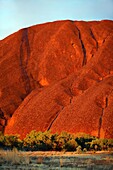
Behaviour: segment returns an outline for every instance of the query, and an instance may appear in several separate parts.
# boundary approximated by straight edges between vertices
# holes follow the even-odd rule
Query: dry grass
[[[39,158],[38,156],[37,162],[38,164],[42,164],[43,162],[43,157],[41,155]]]
[[[60,167],[64,166],[63,165],[63,160],[64,159],[60,158]]]
[[[4,150],[0,150],[0,156],[1,162],[6,162],[4,163],[15,165],[24,164],[28,165],[30,162],[29,156],[28,155],[24,155],[21,151],[18,151],[15,147],[13,150],[9,150],[5,151]]]

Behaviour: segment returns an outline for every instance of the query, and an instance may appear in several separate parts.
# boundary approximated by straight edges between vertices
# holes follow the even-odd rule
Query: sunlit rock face
[[[67,20],[65,21],[58,21],[50,23],[42,24],[23,29],[0,41],[0,130],[7,134],[19,134],[23,137],[33,129],[40,131],[50,130],[53,132],[67,131],[72,133],[83,132],[102,138],[113,138],[113,21],[95,21],[91,22],[77,21],[71,21]]]

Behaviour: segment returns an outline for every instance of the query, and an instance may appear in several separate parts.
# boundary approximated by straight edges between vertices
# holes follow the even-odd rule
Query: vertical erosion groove
[[[105,110],[108,106],[108,97],[106,97],[105,102],[105,106],[106,107],[102,108],[102,112],[100,116],[99,121],[98,134],[98,138],[100,138],[100,136],[102,125],[103,118]]]
[[[26,28],[24,29],[23,29],[21,42],[20,49],[20,65],[21,69],[22,79],[23,80],[26,93],[27,94],[29,94],[31,92],[31,88],[29,76],[28,76],[27,72],[26,68],[27,69],[28,62],[30,55],[30,48],[28,36],[28,29]],[[27,57],[26,56],[26,61],[25,58],[24,53],[25,53]]]
[[[98,138],[100,138],[100,134],[102,125],[102,120],[104,113],[104,108],[102,108],[102,112],[100,117],[99,120],[98,135]]]
[[[0,107],[0,126],[2,126],[2,132],[4,132],[4,128],[7,124],[7,120],[4,115],[4,113]],[[4,123],[1,122],[3,119]]]
[[[103,40],[103,45],[109,37],[113,34],[113,32],[110,32]]]
[[[60,113],[64,108],[63,104],[58,101],[55,102],[61,107],[59,110],[60,111],[57,111],[53,119],[50,123],[50,124],[47,129],[47,130],[51,130],[50,129],[55,121],[59,115]]]
[[[47,129],[47,131],[49,131],[53,124],[55,120],[56,120],[59,115],[61,111],[61,110],[57,112],[56,113],[56,114],[54,118],[51,122]]]
[[[59,106],[61,106],[61,109],[60,110],[56,112],[55,116],[48,127],[47,130],[51,130],[50,129],[55,121],[58,117],[60,113],[65,107],[66,106],[62,106],[64,105],[58,101],[56,101]],[[71,97],[70,98],[69,104],[71,104],[73,99],[73,96],[71,92],[71,95],[67,94]]]
[[[94,40],[96,44],[96,50],[98,50],[98,43],[93,33],[91,28],[90,27],[90,32],[91,36]]]
[[[72,103],[73,97],[72,95],[70,98],[70,105]]]
[[[79,40],[80,40],[83,53],[83,59],[82,66],[86,65],[87,64],[87,60],[86,51],[83,41],[81,37],[81,33],[77,26],[76,27],[78,31]]]

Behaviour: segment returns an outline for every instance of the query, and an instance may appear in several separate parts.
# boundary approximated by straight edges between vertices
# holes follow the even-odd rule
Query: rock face
[[[72,133],[83,132],[103,138],[113,138],[113,21],[95,21],[91,22],[77,21],[58,21],[50,23],[42,24],[23,29],[0,41],[0,130],[4,131],[5,134],[19,134],[23,137],[32,130],[36,129],[40,131],[50,130],[53,132],[67,131]]]

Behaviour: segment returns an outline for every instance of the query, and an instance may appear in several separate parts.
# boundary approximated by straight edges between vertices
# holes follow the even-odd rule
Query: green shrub
[[[22,143],[22,141],[20,140],[18,135],[5,135],[5,143],[4,141],[5,145],[5,146],[13,148],[14,147],[20,147]]]
[[[4,136],[1,132],[0,135],[0,147],[5,148],[3,147],[9,148],[18,147],[16,148],[21,148],[22,146],[22,140],[20,140],[19,135],[6,135]]]
[[[78,148],[78,143],[74,140],[76,139],[71,139],[66,143],[65,147],[67,151],[76,151],[77,146]]]
[[[79,145],[76,149],[76,150],[79,155],[82,151],[82,147]]]
[[[87,150],[90,150],[90,144],[92,141],[93,140],[96,138],[88,134],[83,133],[79,133],[77,134],[76,135],[76,139],[75,139],[79,146],[80,145],[82,148],[81,147],[82,151],[85,147]]]
[[[53,134],[49,131],[42,132],[38,132],[34,130],[27,134],[26,137],[22,140],[21,141],[18,135],[6,135],[4,136],[1,132],[0,135],[0,147],[3,148],[7,149],[11,149],[14,147],[15,147],[22,150],[41,151],[49,151],[53,150],[60,151],[64,150],[65,151],[77,151],[77,153],[81,153],[83,151],[85,152],[91,150],[97,151],[100,150],[113,150],[113,139],[99,139],[95,137],[82,133],[76,134],[78,135],[73,135],[66,132],[61,132],[63,133],[57,134],[58,133]]]
[[[97,151],[100,150],[107,150],[108,146],[108,140],[106,139],[100,139],[96,138],[98,139],[92,140],[92,142],[90,144],[90,148]]]
[[[49,131],[43,132],[37,132],[34,130],[32,131],[28,134],[27,135],[25,139],[24,140],[24,148],[26,148],[28,150],[51,150],[52,148],[52,143],[51,139],[52,133],[51,135]]]
[[[113,151],[113,139],[108,139],[107,144],[107,146],[108,150]]]

